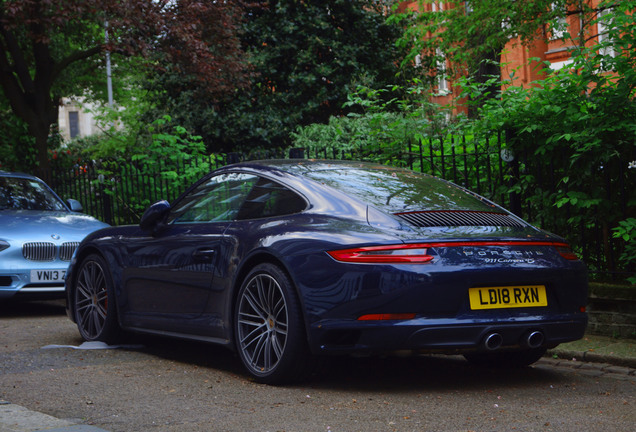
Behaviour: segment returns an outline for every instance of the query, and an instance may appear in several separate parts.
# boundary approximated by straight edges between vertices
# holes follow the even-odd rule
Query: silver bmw
[[[83,208],[77,200],[68,200],[65,204],[43,181],[32,175],[0,171],[0,301],[12,298],[64,298],[64,278],[73,253],[83,238],[89,233],[108,226],[92,217],[79,213]]]

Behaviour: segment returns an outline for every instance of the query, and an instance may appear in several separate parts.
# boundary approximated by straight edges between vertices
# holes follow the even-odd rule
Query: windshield
[[[51,191],[45,184],[40,181],[33,179],[17,177],[0,177],[0,210],[11,209],[20,210],[59,211],[68,211],[64,205]]]
[[[396,213],[412,211],[433,211],[460,210],[486,212],[497,212],[501,210],[490,203],[450,183],[428,175],[410,171],[386,167],[379,169],[363,167],[346,167],[346,169],[332,169],[309,171],[302,173],[307,177],[332,187],[391,213]]]

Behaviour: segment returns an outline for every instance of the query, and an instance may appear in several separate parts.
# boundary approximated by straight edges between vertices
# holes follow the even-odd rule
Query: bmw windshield
[[[8,177],[0,176],[0,210],[25,210],[48,211],[68,211],[64,205],[46,185],[39,181],[33,179],[18,177]]]

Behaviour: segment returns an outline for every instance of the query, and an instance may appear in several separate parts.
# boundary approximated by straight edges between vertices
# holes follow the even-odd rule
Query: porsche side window
[[[297,194],[286,187],[275,182],[264,178],[260,178],[251,191],[240,210],[237,218],[241,220],[267,217],[280,216],[296,213],[303,211],[307,205],[304,199]]]
[[[252,175],[240,173],[230,173],[215,176],[200,184],[180,201],[176,203],[168,219],[168,223],[187,223],[220,222],[235,220],[242,205],[253,186],[259,178]]]

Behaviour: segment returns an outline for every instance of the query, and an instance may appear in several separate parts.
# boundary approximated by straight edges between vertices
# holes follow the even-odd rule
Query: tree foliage
[[[525,196],[524,209],[534,222],[556,232],[568,232],[575,226],[580,233],[575,240],[579,246],[602,251],[606,268],[635,272],[633,253],[636,248],[636,229],[632,215],[636,213],[636,65],[635,0],[593,2],[564,0],[559,2],[517,1],[470,2],[471,10],[455,8],[440,12],[423,14],[416,31],[440,37],[426,38],[412,53],[428,53],[428,64],[434,73],[440,51],[450,59],[457,75],[465,76],[459,82],[464,100],[472,105],[475,121],[466,124],[477,134],[505,130],[509,132],[508,147],[516,157],[516,169],[511,174],[511,191]],[[512,80],[503,80],[499,73],[499,61],[502,49],[511,37],[522,43],[531,43],[536,37],[544,38],[554,31],[560,32],[570,48],[571,64],[558,71],[551,70],[548,63],[544,65],[544,79],[525,87]],[[575,14],[580,28],[576,31],[565,26],[562,17]],[[491,73],[482,73],[485,65],[493,66]],[[529,59],[536,64],[540,59]]]
[[[607,33],[594,45],[579,43],[572,44],[571,65],[555,72],[545,63],[544,79],[524,87],[513,81],[502,81],[496,74],[481,81],[466,77],[460,81],[463,100],[474,104],[475,119],[459,121],[453,126],[467,135],[486,136],[508,130],[507,150],[516,157],[506,173],[510,192],[526,198],[523,204],[524,216],[546,229],[560,233],[571,232],[575,246],[592,254],[601,253],[606,269],[636,271],[633,253],[636,249],[636,225],[633,216],[636,212],[636,27],[636,0],[626,0],[618,3],[602,0],[595,11],[588,9],[581,21],[587,25],[582,32],[570,36],[576,39],[583,37],[588,43],[601,22]],[[395,101],[392,106],[375,104],[372,99],[364,103],[373,107],[375,112],[345,123],[333,118],[329,128],[303,130],[298,136],[299,143],[316,136],[338,136],[337,142],[348,141],[339,134],[356,135],[358,130],[365,128],[367,137],[386,135],[386,131],[400,131],[408,124],[411,135],[428,133],[430,114],[419,109],[427,106],[429,94],[423,91],[420,105],[414,100]],[[387,120],[397,105],[406,108],[400,117],[392,117],[391,123],[369,122],[368,116],[383,114]],[[420,118],[419,130],[413,130],[413,118]],[[383,147],[389,153],[392,147],[389,141]],[[455,24],[449,21],[445,25],[455,29]],[[593,271],[601,268],[591,264]]]
[[[314,123],[297,129],[292,135],[294,146],[306,149],[309,153],[324,149],[332,149],[338,153],[344,152],[368,159],[375,154],[377,163],[401,158],[407,142],[416,143],[421,140],[449,134],[447,118],[449,112],[429,100],[431,90],[428,83],[417,78],[414,78],[404,85],[394,85],[379,89],[360,86],[348,96],[344,107],[352,110],[345,116],[332,116],[327,124]]]
[[[138,104],[121,111],[107,109],[97,117],[105,133],[72,140],[65,149],[53,153],[55,172],[66,173],[66,181],[71,185],[84,182],[88,170],[95,170],[101,180],[90,185],[94,190],[108,195],[116,211],[112,221],[116,224],[139,220],[143,212],[155,199],[175,199],[175,191],[182,192],[195,181],[210,170],[209,158],[200,136],[193,135],[166,115],[151,121],[144,121],[141,114],[148,111],[148,99],[140,99]],[[114,127],[115,122],[122,122],[120,127]]]
[[[24,121],[16,117],[11,110],[7,102],[0,93],[0,129],[2,132],[0,135],[0,170],[19,170],[23,167],[33,166],[36,161],[35,147],[33,138],[29,135],[27,126]]]
[[[411,48],[411,52],[408,61],[413,61],[416,55],[420,55],[426,68],[435,70],[442,55],[450,61],[450,65],[457,75],[475,75],[486,59],[498,62],[505,45],[512,39],[519,38],[522,43],[531,43],[535,38],[543,36],[540,31],[546,23],[553,22],[557,13],[569,0],[525,0],[513,1],[507,0],[469,1],[453,4],[431,0],[418,0],[417,11],[408,10],[403,14],[396,14],[393,19],[399,20],[406,16],[413,15],[417,24],[410,27],[401,40],[402,44]]]
[[[587,24],[595,28],[600,21],[607,32],[600,42],[590,46],[576,45],[571,54],[572,64],[558,71],[552,71],[546,63],[546,79],[524,88],[510,83],[499,98],[484,98],[476,125],[487,130],[510,130],[514,138],[508,143],[520,163],[519,175],[514,178],[516,190],[528,196],[527,205],[537,222],[547,224],[557,232],[577,225],[581,230],[581,237],[592,245],[597,239],[590,238],[590,228],[598,227],[603,234],[598,245],[605,254],[608,267],[617,269],[618,263],[613,260],[612,228],[616,233],[616,241],[624,240],[624,244],[616,246],[619,250],[634,250],[634,237],[628,229],[627,216],[636,213],[636,174],[632,168],[636,163],[636,19],[633,12],[636,8],[636,0],[618,2],[602,1],[597,7],[605,13],[592,15]],[[461,84],[466,91],[479,95],[482,89],[465,79]],[[623,268],[635,270],[633,260],[625,260],[628,254],[622,253]],[[581,35],[594,33],[583,31]]]
[[[52,126],[57,120],[60,97],[83,93],[93,85],[96,73],[103,73],[103,51],[108,50],[117,55],[129,56],[136,55],[147,56],[151,52],[161,54],[153,58],[155,68],[169,65],[206,83],[209,98],[217,98],[235,88],[237,79],[241,77],[242,65],[238,41],[235,36],[237,1],[203,2],[192,0],[169,1],[113,0],[3,0],[0,4],[0,88],[13,113],[27,125],[29,133],[34,137],[40,167],[47,169],[47,140]],[[105,42],[104,27],[108,22],[109,42]]]
[[[326,122],[331,115],[339,115],[347,111],[342,108],[348,94],[360,83],[379,88],[393,81],[401,55],[394,45],[402,30],[397,25],[385,23],[386,15],[393,1],[345,0],[300,1],[296,0],[264,0],[253,2],[244,9],[244,24],[241,35],[241,42],[252,73],[250,86],[240,90],[221,103],[193,97],[196,92],[194,86],[181,92],[177,84],[184,78],[177,74],[164,74],[158,77],[153,88],[165,88],[161,105],[167,108],[174,119],[203,136],[211,150],[267,148],[282,147],[289,144],[289,135],[297,126],[318,122]]]

